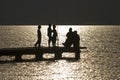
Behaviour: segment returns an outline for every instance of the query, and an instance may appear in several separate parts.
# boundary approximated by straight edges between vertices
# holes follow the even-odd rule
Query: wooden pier
[[[75,54],[75,58],[78,59],[80,58],[80,51],[76,51],[73,47],[69,48],[61,47],[24,47],[22,48],[6,48],[0,49],[0,56],[4,56],[2,55],[7,56],[15,56],[15,60],[18,61],[22,60],[22,55],[29,54],[29,55],[34,54],[36,55],[36,59],[39,60],[41,60],[43,58],[43,54],[46,53],[51,53],[49,54],[54,53],[55,54],[55,58],[60,59],[62,57],[62,53],[65,52],[74,52]],[[80,49],[86,49],[86,47],[80,47]]]

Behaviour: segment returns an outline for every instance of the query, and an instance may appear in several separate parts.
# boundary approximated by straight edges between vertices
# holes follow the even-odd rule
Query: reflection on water
[[[80,25],[82,26],[65,26],[67,27],[61,26],[57,27],[59,37],[58,42],[59,40],[59,45],[62,46],[62,42],[64,42],[66,37],[65,35],[70,27],[74,28],[73,29],[73,30],[77,30],[79,34],[81,39],[81,44],[79,45],[87,47],[87,50],[82,50],[81,55],[81,59],[77,61],[69,60],[60,60],[48,61],[28,62],[22,62],[0,63],[0,79],[3,80],[119,80],[120,78],[120,61],[119,63],[120,57],[120,49],[119,51],[120,45],[120,27],[118,26],[84,26]],[[33,46],[36,41],[37,35],[36,31],[38,26],[34,25],[36,26],[20,26],[18,27],[14,26],[10,27],[6,26],[6,27],[1,26],[0,29],[0,48],[7,47],[20,47]],[[43,26],[41,30],[43,34],[42,43],[43,46],[47,46],[47,39],[46,32],[47,26]],[[65,56],[70,57],[75,55],[73,54],[65,54],[62,56]],[[45,55],[45,57],[50,57],[50,55]],[[8,58],[10,59],[12,57],[7,57],[8,60]],[[0,57],[0,59],[2,58],[4,57]]]

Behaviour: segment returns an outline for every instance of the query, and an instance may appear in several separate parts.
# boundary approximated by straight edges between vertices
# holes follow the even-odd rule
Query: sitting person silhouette
[[[41,26],[39,24],[37,32],[37,39],[38,37],[36,44],[35,42],[35,47],[41,47],[41,30],[40,32]]]
[[[80,46],[80,38],[78,34],[77,35],[77,31],[74,31],[74,37],[73,46],[75,50],[76,51],[80,51],[80,48],[79,50]]]
[[[66,35],[67,39],[66,39],[65,43],[63,43],[64,46],[68,48],[71,47],[72,43],[73,45],[74,35],[72,29],[73,28],[69,28],[69,31]]]

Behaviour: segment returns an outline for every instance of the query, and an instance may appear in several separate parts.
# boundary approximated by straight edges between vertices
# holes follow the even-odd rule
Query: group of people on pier
[[[50,45],[51,41],[54,48],[56,46],[56,42],[58,34],[57,35],[56,27],[57,26],[53,25],[53,30],[51,29],[51,25],[49,23],[49,26],[47,30],[48,41],[48,45],[50,48]]]
[[[80,42],[80,38],[78,34],[77,35],[77,31],[72,31],[72,28],[69,28],[69,31],[66,35],[67,38],[65,42],[63,43],[64,47],[68,48],[72,46],[72,44],[75,49],[79,49],[80,45],[79,47],[80,43],[78,42]],[[52,41],[52,46],[55,47],[56,47],[56,42],[58,34],[56,30],[56,26],[54,25],[53,24],[53,28],[52,30],[50,23],[49,26],[47,30],[48,41],[48,45],[50,48],[50,44]],[[41,47],[41,32],[40,28],[41,30],[41,25],[38,26],[37,35],[38,39],[36,43],[35,42],[35,47]]]
[[[73,33],[72,28],[69,28],[69,31],[66,35],[67,39],[66,39],[65,43],[62,44],[67,48],[71,47],[72,44],[74,48],[79,50],[80,45],[79,47],[80,43],[80,38],[78,34],[77,35],[77,31],[74,31]]]

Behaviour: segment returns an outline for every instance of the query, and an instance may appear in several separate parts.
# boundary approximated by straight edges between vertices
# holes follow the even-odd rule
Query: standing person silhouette
[[[41,47],[41,33],[40,28],[41,30],[41,25],[39,25],[38,28],[37,33],[37,37],[38,39],[36,43],[35,42],[35,47]]]
[[[47,30],[48,41],[48,45],[50,48],[50,44],[52,41],[52,31],[50,23],[49,26]]]
[[[56,28],[55,30],[56,26],[54,24],[53,27],[53,32],[52,43],[54,48],[56,45],[56,39],[58,34],[57,33]]]

